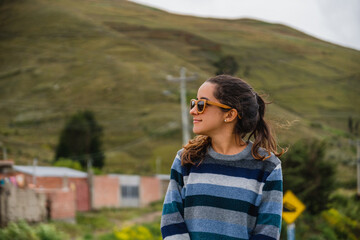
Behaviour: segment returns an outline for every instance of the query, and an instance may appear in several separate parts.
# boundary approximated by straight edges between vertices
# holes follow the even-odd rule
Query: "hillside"
[[[181,146],[181,124],[178,85],[167,81],[166,76],[170,74],[177,77],[181,66],[187,67],[189,74],[198,73],[199,79],[188,84],[188,99],[195,97],[198,86],[216,71],[212,64],[224,55],[234,55],[240,66],[237,75],[251,83],[256,90],[268,94],[271,101],[269,118],[273,120],[281,142],[292,142],[304,136],[321,137],[332,137],[344,134],[349,116],[360,121],[360,52],[321,41],[286,26],[247,19],[231,20],[198,18],[173,14],[121,0],[93,1],[47,0],[1,0],[0,6],[0,140],[8,149],[8,155],[18,163],[28,163],[36,156],[42,164],[50,164],[59,134],[67,117],[79,110],[86,109],[94,111],[99,122],[104,128],[104,146],[107,159],[106,171],[129,173],[155,173],[155,159],[162,158],[161,172],[166,173],[176,152]]]

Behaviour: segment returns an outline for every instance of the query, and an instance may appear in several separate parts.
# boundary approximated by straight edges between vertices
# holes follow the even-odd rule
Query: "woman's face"
[[[222,131],[225,124],[224,121],[226,113],[216,106],[210,105],[207,104],[204,113],[199,114],[196,106],[190,110],[190,114],[192,115],[193,119],[193,133],[200,135],[204,135],[212,137],[216,134],[221,134]],[[220,103],[218,99],[215,98],[213,94],[216,88],[216,84],[206,82],[202,84],[198,90],[197,99],[206,99],[215,102]]]

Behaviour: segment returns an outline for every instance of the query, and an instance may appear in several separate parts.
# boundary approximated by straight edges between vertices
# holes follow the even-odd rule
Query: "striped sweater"
[[[164,202],[161,223],[161,231],[164,240],[198,239],[209,240],[232,240],[253,239],[270,240],[279,239],[280,235],[282,207],[282,173],[280,160],[272,154],[270,158],[264,161],[255,160],[251,154],[252,143],[250,141],[248,146],[240,153],[233,155],[225,155],[217,153],[210,146],[202,164],[198,166],[181,166],[180,158],[182,150],[178,152],[171,169],[171,178]],[[262,156],[267,153],[261,151]]]

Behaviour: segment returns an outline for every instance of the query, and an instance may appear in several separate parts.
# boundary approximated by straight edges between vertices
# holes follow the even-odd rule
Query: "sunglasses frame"
[[[193,99],[190,102],[190,108],[192,105],[193,100],[195,103],[194,108],[196,105],[197,109],[197,112],[200,114],[204,112],[207,104],[217,106],[221,108],[227,109],[231,109],[232,108],[228,106],[223,104],[210,101],[206,99],[201,99],[197,100]],[[204,102],[204,107],[202,111],[199,110],[198,106],[198,102],[199,102],[202,101]]]
[[[207,104],[216,106],[222,108],[231,110],[233,108],[227,105],[215,102],[210,101],[206,99],[201,99],[195,100],[197,99],[191,99],[190,102],[190,106],[191,110],[193,108],[192,105],[193,100],[195,103],[194,108],[196,105],[196,109],[199,114],[201,114],[205,111],[206,107]],[[204,102],[204,107],[202,111],[199,111],[198,106],[198,102],[199,102],[202,101]],[[240,120],[241,118],[240,114],[239,113],[238,116]]]

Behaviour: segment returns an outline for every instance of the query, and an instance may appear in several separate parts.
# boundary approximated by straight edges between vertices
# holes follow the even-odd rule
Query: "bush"
[[[314,215],[320,213],[320,212],[329,208],[330,198],[330,194],[336,189],[335,178],[335,166],[331,163],[326,161],[324,158],[327,145],[324,141],[312,140],[303,140],[294,144],[284,156],[283,161],[284,191],[291,190],[303,201],[310,213]]]
[[[36,232],[36,233],[39,238],[39,240],[65,240],[70,238],[64,233],[57,230],[56,229],[53,225],[45,224],[41,224],[37,227]]]
[[[22,221],[16,223],[13,222],[9,223],[8,227],[0,230],[0,239],[5,240],[40,240],[36,235],[34,231],[26,222]]]
[[[34,228],[29,226],[25,221],[19,221],[18,223],[12,222],[5,228],[0,230],[0,239],[3,240],[65,240],[70,238],[66,234],[57,230],[53,225],[45,224],[41,224]]]
[[[119,230],[115,229],[114,232],[114,234],[117,240],[152,240],[157,239],[161,240],[162,239],[160,235],[155,235],[151,233],[151,230],[150,230],[146,227],[142,225],[138,225],[140,226],[133,226],[125,227]]]
[[[74,161],[70,159],[62,158],[58,158],[60,159],[56,161],[53,165],[59,167],[66,167],[81,171],[82,171],[82,168],[79,162]]]
[[[348,217],[343,215],[338,211],[337,210],[332,208],[327,211],[324,211],[322,214],[323,218],[335,229],[339,237],[338,239],[342,239],[357,240],[357,236],[359,236],[360,234],[360,225],[357,221],[353,220]]]
[[[234,56],[229,55],[221,58],[219,60],[213,64],[217,69],[215,74],[217,75],[224,74],[234,75],[237,71],[239,68],[239,66]]]

